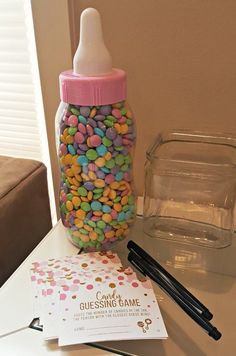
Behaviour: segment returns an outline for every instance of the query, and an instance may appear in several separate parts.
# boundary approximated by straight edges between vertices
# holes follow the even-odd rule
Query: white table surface
[[[214,313],[213,323],[223,334],[222,338],[217,342],[212,339],[197,325],[177,306],[155,286],[155,291],[169,336],[168,340],[126,341],[101,343],[107,346],[140,356],[164,355],[179,356],[185,355],[196,356],[212,355],[217,356],[230,356],[235,354],[236,350],[236,280],[234,276],[234,260],[231,261],[232,265],[231,270],[229,257],[234,256],[234,248],[222,253],[226,260],[220,257],[220,272],[225,267],[230,275],[224,275],[210,272],[205,270],[206,262],[202,268],[191,269],[167,267],[169,271],[207,306]],[[78,249],[67,240],[64,228],[60,221],[42,241],[0,289],[0,356],[29,356],[58,355],[69,356],[80,355],[89,356],[112,355],[112,353],[82,345],[59,348],[56,341],[44,342],[41,332],[27,328],[33,317],[30,280],[29,275],[30,264],[34,261],[77,253]],[[132,234],[132,238],[149,250],[156,255],[166,255],[166,250],[161,242],[156,240],[151,243],[142,232],[142,219],[138,219]],[[124,261],[126,254],[126,242],[119,244],[116,250]],[[184,248],[185,254],[188,249]],[[193,257],[193,252],[189,255]]]

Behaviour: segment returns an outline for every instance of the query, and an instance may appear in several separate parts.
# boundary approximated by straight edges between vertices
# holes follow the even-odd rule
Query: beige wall
[[[58,78],[61,71],[71,68],[72,55],[71,54],[71,49],[70,30],[68,12],[68,5],[66,0],[32,0],[32,7],[34,23],[37,50],[41,83],[47,130],[49,145],[52,168],[55,192],[56,199],[58,198],[59,180],[59,175],[54,137],[55,127],[54,129],[55,114],[60,101],[59,94],[59,85]]]
[[[126,0],[74,0],[74,21],[78,23],[74,38],[79,39],[79,17],[82,10],[90,6],[97,8],[102,16],[105,39],[113,58],[113,65],[127,70],[128,76],[128,98],[136,117],[138,135],[135,162],[135,179],[139,195],[143,190],[143,169],[145,157],[145,151],[158,132],[164,129],[177,128],[221,130],[232,132],[236,130],[235,120],[236,116],[236,27],[235,22],[236,2],[229,0]]]
[[[54,117],[59,101],[58,76],[61,71],[71,67],[71,40],[73,53],[79,37],[79,17],[82,10],[90,6],[95,7],[101,12],[106,43],[112,55],[114,66],[125,69],[128,74],[128,97],[136,117],[138,135],[134,168],[136,185],[139,195],[143,190],[143,170],[146,149],[159,131],[170,128],[209,129],[213,130],[236,131],[235,119],[236,115],[236,28],[235,24],[236,2],[232,0],[128,0],[69,0],[67,5],[67,0],[32,0],[35,29],[43,96],[55,187],[57,197],[58,176],[54,137]],[[68,3],[71,16],[68,20]]]

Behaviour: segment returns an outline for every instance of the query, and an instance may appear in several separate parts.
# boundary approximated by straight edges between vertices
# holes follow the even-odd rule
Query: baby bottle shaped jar
[[[79,46],[74,58],[74,70],[61,73],[60,78],[60,88],[61,102],[56,117],[57,136],[59,163],[61,174],[60,197],[60,209],[62,221],[68,232],[70,240],[79,247],[89,251],[110,249],[116,241],[124,239],[132,225],[135,213],[134,200],[134,193],[132,181],[132,159],[135,137],[134,123],[132,114],[126,103],[126,73],[119,69],[112,69],[110,56],[103,42],[99,13],[94,9],[86,9],[81,16],[81,36]]]

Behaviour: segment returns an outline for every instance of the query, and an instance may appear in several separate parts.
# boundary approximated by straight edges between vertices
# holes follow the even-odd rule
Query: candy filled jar
[[[132,176],[132,163],[135,138],[135,127],[132,113],[126,102],[126,73],[122,70],[112,68],[111,59],[103,40],[99,13],[94,9],[86,9],[81,16],[80,43],[74,58],[73,71],[67,71],[60,74],[60,87],[61,103],[58,109],[56,117],[57,144],[60,173],[60,210],[62,221],[68,232],[69,237],[72,243],[86,251],[104,250],[112,248],[117,241],[122,240],[127,236],[134,220],[135,214],[135,200]]]

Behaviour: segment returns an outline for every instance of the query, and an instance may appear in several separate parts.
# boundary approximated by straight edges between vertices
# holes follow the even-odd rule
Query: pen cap
[[[100,14],[96,9],[88,8],[82,12],[80,23],[80,41],[73,60],[73,70],[66,71],[60,74],[60,96],[62,101],[68,103],[76,105],[106,105],[119,102],[126,99],[126,74],[123,70],[112,68],[112,60],[104,42]]]

